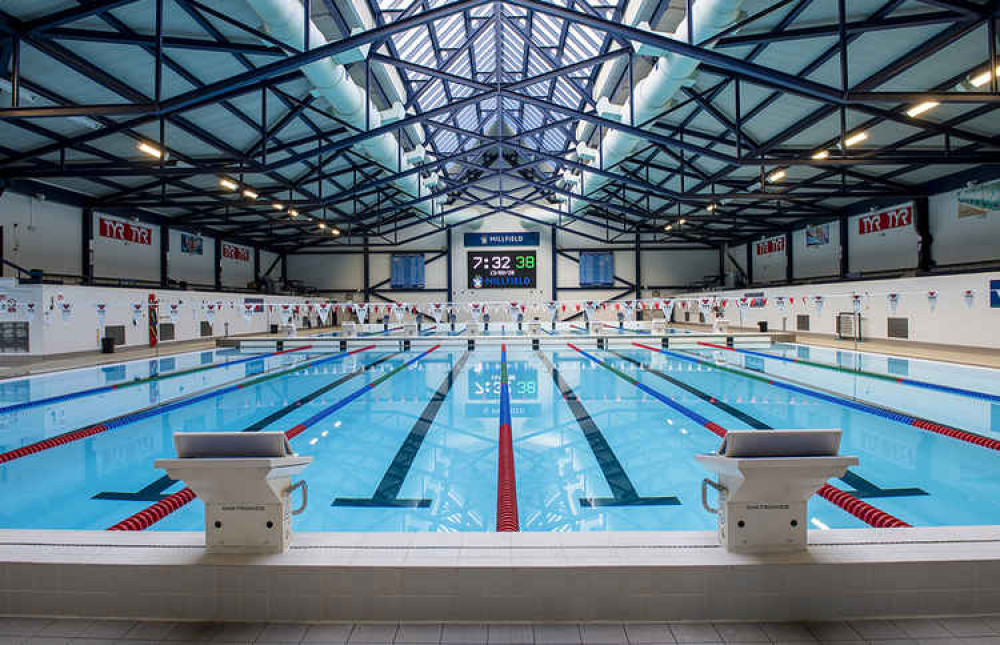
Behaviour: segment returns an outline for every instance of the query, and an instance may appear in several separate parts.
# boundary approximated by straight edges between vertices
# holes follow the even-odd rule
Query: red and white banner
[[[114,220],[103,217],[99,217],[99,234],[104,237],[110,238],[143,245],[152,245],[152,229],[147,227],[137,225],[117,220]]]
[[[783,252],[785,251],[785,235],[780,235],[763,240],[756,243],[756,254],[757,256]]]
[[[901,228],[913,225],[913,204],[911,203],[899,207],[864,215],[859,218],[859,234],[864,235]]]
[[[223,258],[245,262],[250,262],[250,250],[247,248],[223,242],[221,249],[221,253]]]

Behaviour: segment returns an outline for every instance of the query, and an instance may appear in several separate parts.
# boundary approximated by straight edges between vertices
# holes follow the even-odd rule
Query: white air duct
[[[634,114],[636,124],[640,124],[666,109],[676,92],[684,85],[692,83],[701,61],[665,51],[657,60],[654,67],[647,76],[637,83],[634,89]],[[693,42],[699,42],[716,35],[736,22],[740,17],[743,0],[698,0],[693,4],[691,20],[694,30]],[[616,130],[609,130],[600,143],[601,151],[600,159],[605,167],[613,166],[633,153],[640,141],[638,137]],[[585,172],[582,185],[588,195],[610,181],[608,177]],[[685,43],[688,39],[687,27],[688,21],[686,17],[673,34],[666,36]],[[577,126],[577,138],[582,139],[590,130],[584,121]],[[631,109],[627,100],[621,111],[622,121],[627,123]],[[575,199],[570,201],[572,210],[577,210],[587,204],[582,200]],[[599,106],[607,104],[608,97],[598,97]],[[581,141],[578,147],[587,148]],[[581,154],[581,159],[591,160]]]
[[[355,83],[342,63],[356,60],[359,50],[351,50],[335,57],[322,59],[304,66],[302,70],[314,88],[313,94],[326,100],[334,115],[355,127],[365,129],[367,109],[369,116],[369,127],[373,129],[383,124],[383,116],[393,122],[403,117],[402,105],[395,104],[381,114],[371,102],[364,89]],[[262,21],[264,31],[275,39],[298,49],[304,48],[304,9],[301,0],[246,0]],[[362,153],[383,166],[405,172],[414,166],[399,153],[400,143],[389,133],[368,139],[356,146]],[[429,191],[420,185],[419,175],[415,173],[392,183],[411,197],[426,195]],[[309,30],[310,48],[320,47],[328,42],[318,28],[310,21]],[[432,200],[425,200],[415,206],[430,215],[433,209]]]

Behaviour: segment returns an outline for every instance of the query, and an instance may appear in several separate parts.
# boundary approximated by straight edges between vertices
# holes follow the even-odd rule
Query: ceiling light
[[[668,224],[665,228],[665,231],[669,231],[672,230],[673,226],[672,224]]]
[[[331,234],[335,236],[340,236],[341,232],[335,225],[331,230]]]
[[[326,224],[322,222],[321,221],[318,225],[318,226],[321,230],[325,230],[326,228]]]
[[[711,213],[716,211],[717,207],[715,204],[709,204],[706,208],[707,211]]]
[[[142,152],[152,157],[159,159],[162,157],[162,151],[158,148],[146,142],[140,142],[137,147]]]
[[[679,225],[683,225],[686,223],[686,219],[681,218],[678,222]]]
[[[236,191],[238,188],[238,184],[235,182],[227,178],[221,178],[219,184],[224,188],[231,191]]]
[[[775,183],[780,181],[786,177],[786,170],[777,170],[768,175],[767,180],[768,182]]]
[[[253,200],[257,199],[259,195],[254,191],[250,189],[245,189],[242,193],[243,196],[249,199]]]
[[[970,84],[975,87],[981,87],[989,83],[992,78],[992,73],[988,70],[987,70],[969,79]],[[999,77],[1000,75],[1000,66],[998,66],[996,71]]]
[[[940,103],[936,101],[925,101],[907,110],[907,115],[910,117],[916,117],[929,111],[932,110],[940,105]]]
[[[829,158],[830,154],[829,150],[822,150],[817,152],[812,155],[812,159],[817,160],[823,160]]]
[[[284,208],[283,204],[277,202],[272,204],[272,206],[275,210],[280,211],[284,210]]]
[[[288,212],[291,217],[295,217],[299,215],[299,212],[295,209],[290,209]]]
[[[868,139],[868,135],[866,131],[862,131],[852,135],[844,140],[844,147],[850,147]]]

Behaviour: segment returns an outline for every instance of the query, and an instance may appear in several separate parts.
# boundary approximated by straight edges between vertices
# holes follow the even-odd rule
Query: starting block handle
[[[297,484],[293,485],[288,491],[289,495],[297,489],[301,488],[302,492],[302,503],[299,508],[291,511],[291,515],[298,515],[305,511],[308,503],[308,488],[305,480],[300,480]]]
[[[719,495],[724,495],[729,491],[723,486],[707,478],[704,478],[701,487],[701,497],[703,508],[708,512],[714,514],[718,514],[719,509],[709,506],[708,501],[708,487],[715,489]]]

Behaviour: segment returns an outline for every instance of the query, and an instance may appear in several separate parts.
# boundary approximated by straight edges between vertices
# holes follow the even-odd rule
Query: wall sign
[[[223,242],[221,250],[223,258],[245,262],[250,262],[250,253],[249,249]]]
[[[865,215],[859,217],[859,234],[864,235],[902,228],[913,225],[913,203],[899,207]]]
[[[990,280],[990,304],[991,308],[1000,308],[1000,280]]]
[[[807,227],[805,231],[806,237],[806,246],[809,247],[826,245],[830,243],[830,224],[826,223]]]
[[[1000,214],[1000,180],[968,187],[958,191],[957,196],[958,211],[957,215],[959,219],[972,218],[984,218],[988,215]]]
[[[536,278],[536,260],[535,251],[505,252],[481,252],[471,251],[467,253],[468,269],[468,289],[514,288],[535,288],[537,283]]]
[[[756,243],[756,255],[758,256],[771,254],[785,251],[785,235],[780,235],[760,241]]]
[[[101,236],[122,241],[145,245],[151,245],[152,241],[152,231],[150,228],[133,224],[126,222],[99,217],[99,232]]]
[[[199,236],[182,233],[181,236],[181,252],[186,254],[197,255],[203,255],[203,239]]]
[[[464,246],[469,247],[502,246],[538,246],[540,242],[540,234],[537,232],[512,232],[508,233],[464,233]]]

